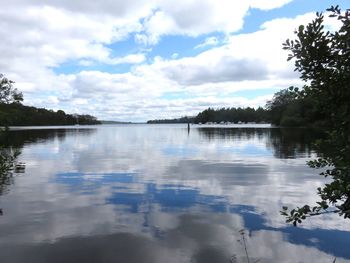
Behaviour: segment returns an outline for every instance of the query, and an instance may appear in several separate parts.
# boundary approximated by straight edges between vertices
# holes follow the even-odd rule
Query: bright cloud
[[[200,48],[204,48],[210,46],[215,46],[219,44],[219,41],[217,37],[210,37],[206,38],[204,42],[196,46],[195,49]]]

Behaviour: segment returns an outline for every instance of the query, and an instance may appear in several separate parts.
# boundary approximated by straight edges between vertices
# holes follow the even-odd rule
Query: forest
[[[254,122],[259,123],[264,122],[264,123],[269,121],[268,111],[260,107],[256,109],[250,107],[244,108],[237,108],[231,107],[233,108],[221,108],[217,109],[209,108],[199,113],[194,119],[194,123],[198,124],[203,123],[213,122],[218,123],[225,122],[238,123],[243,122],[241,123]]]
[[[22,105],[23,98],[23,94],[13,87],[13,81],[8,79],[2,74],[0,74],[0,126],[6,127],[11,126],[32,126],[55,125],[76,125],[101,124],[96,117],[89,115],[67,114],[61,110],[56,111],[45,109]]]
[[[0,103],[0,126],[32,126],[55,125],[77,125],[100,124],[96,117],[89,115],[67,114],[61,110],[55,111],[46,109],[27,106],[18,103],[14,103],[8,104]]]
[[[316,103],[310,96],[306,97],[297,96],[299,95],[293,86],[275,93],[272,99],[266,103],[265,107],[260,107],[256,109],[251,107],[241,108],[230,107],[224,108],[208,108],[193,117],[186,116],[180,118],[170,119],[150,120],[146,123],[152,124],[157,123],[193,123],[197,124],[214,123],[252,123],[271,123],[272,125],[284,127],[323,127],[326,123],[324,115],[316,109]]]

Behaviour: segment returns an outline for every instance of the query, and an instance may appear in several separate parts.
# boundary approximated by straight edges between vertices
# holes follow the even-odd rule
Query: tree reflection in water
[[[25,168],[24,164],[17,161],[18,157],[21,153],[20,149],[12,147],[5,147],[1,145],[0,146],[0,195],[2,195],[8,191],[8,186],[12,184],[13,182],[13,175],[19,173],[24,173]],[[2,214],[0,211],[0,215]]]
[[[2,262],[198,262],[229,262],[230,258],[238,262],[256,262],[283,262],[285,255],[291,256],[290,262],[306,261],[313,262],[332,262],[332,257],[348,259],[349,232],[327,225],[320,228],[297,228],[278,224],[274,211],[280,207],[279,202],[291,202],[303,194],[306,187],[299,191],[298,187],[308,180],[313,189],[318,180],[311,179],[311,172],[299,177],[293,175],[305,172],[304,160],[277,160],[291,158],[302,158],[315,153],[306,130],[296,129],[290,130],[250,128],[201,128],[191,127],[190,136],[185,126],[134,126],[100,127],[95,135],[89,130],[33,130],[11,131],[8,142],[4,141],[2,145],[21,148],[23,153],[18,160],[27,160],[26,176],[13,179],[15,185],[8,188],[12,193],[3,197],[4,216],[0,218],[1,236],[0,248]],[[239,229],[245,229],[246,235],[242,245],[236,241]],[[37,160],[32,166],[29,160]]]
[[[63,141],[65,138],[67,133],[76,133],[88,135],[95,131],[95,129],[87,129],[43,129],[21,130],[4,131],[0,131],[0,196],[6,194],[9,190],[9,186],[14,183],[14,177],[19,174],[25,174],[25,163],[18,161],[18,158],[21,154],[23,147],[27,144],[43,142],[50,140],[56,140]],[[0,208],[0,216],[4,214],[3,208]]]
[[[33,129],[5,131],[0,131],[0,196],[4,194],[8,191],[8,187],[13,183],[13,178],[16,174],[20,174],[25,173],[25,164],[18,161],[18,158],[21,154],[22,149],[26,144],[30,144],[34,143],[43,142],[50,140],[54,140],[63,141],[68,133],[76,133],[80,135],[89,135],[93,132],[95,132],[95,129],[90,129],[86,128],[80,129],[71,129],[67,128],[61,129],[49,129]],[[3,213],[0,211],[0,215]]]
[[[12,184],[13,182],[13,175],[17,173],[24,173],[25,167],[24,163],[20,163],[16,160],[21,153],[20,149],[15,147],[8,146],[4,146],[1,142],[3,140],[0,140],[0,196],[7,192],[8,190],[8,186]],[[7,132],[4,132],[0,134],[1,139],[5,136]],[[2,216],[3,212],[2,208],[0,208],[0,216]]]
[[[209,141],[217,139],[232,140],[240,140],[244,141],[256,139],[260,141],[265,141],[267,148],[272,150],[274,157],[281,159],[292,159],[296,158],[302,154],[306,155],[306,157],[310,157],[312,152],[315,152],[314,142],[318,139],[322,137],[322,132],[309,129],[299,128],[226,128],[209,128],[198,128],[199,133],[205,136]]]

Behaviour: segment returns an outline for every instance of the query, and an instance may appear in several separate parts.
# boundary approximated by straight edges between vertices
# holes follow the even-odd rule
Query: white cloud
[[[214,32],[221,32],[227,34],[238,31],[242,28],[244,22],[244,18],[248,13],[250,8],[255,8],[263,10],[268,10],[283,6],[293,0],[274,0],[258,1],[254,0],[235,2],[228,0],[181,0],[176,2],[170,1],[158,1],[156,9],[154,8],[155,12],[151,13],[146,19],[144,25],[144,31],[136,36],[137,40],[149,44],[156,44],[162,35],[185,35],[193,37]]]
[[[195,49],[208,47],[209,46],[215,46],[219,44],[219,39],[218,41],[217,37],[210,37],[206,38],[204,42],[196,46]]]
[[[194,57],[188,57],[175,60],[156,59],[153,65],[149,66],[146,69],[138,68],[144,70],[151,68],[156,71],[177,83],[184,86],[206,85],[209,83],[230,83],[231,87],[234,83],[262,81],[281,82],[282,79],[290,82],[297,78],[297,74],[293,70],[293,64],[286,61],[287,56],[287,52],[282,49],[282,44],[287,38],[292,37],[294,29],[300,24],[304,24],[313,18],[313,14],[307,14],[291,19],[277,19],[263,24],[260,30],[255,33],[234,35],[229,37],[225,45],[205,51]]]
[[[263,1],[259,0],[251,0],[250,3],[250,4],[252,8],[257,8],[263,10],[268,10],[281,7],[286,4],[287,4],[293,0],[267,0]]]
[[[249,8],[248,3],[244,2],[234,3],[229,0],[208,0],[204,1],[196,0],[188,1],[183,0],[175,2],[165,1],[160,1],[159,5],[159,9],[146,19],[145,28],[145,32],[140,35],[145,42],[152,44],[157,43],[162,35],[180,35],[197,36],[212,32],[220,32],[229,33],[239,30],[243,24],[243,18]]]
[[[146,59],[145,55],[141,53],[137,53],[139,54],[130,54],[123,57],[117,58],[109,58],[103,61],[104,62],[107,64],[117,65],[118,64],[138,64],[144,62]]]
[[[177,59],[179,55],[178,53],[173,53],[171,57],[173,59]]]
[[[47,102],[51,104],[58,104],[59,102],[58,98],[55,96],[48,96]]]
[[[91,60],[89,60],[83,59],[79,61],[79,65],[84,66],[90,66],[94,64],[95,63]]]

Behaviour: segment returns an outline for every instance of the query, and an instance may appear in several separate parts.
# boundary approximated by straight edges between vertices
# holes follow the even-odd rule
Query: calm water
[[[350,223],[335,215],[313,218],[297,228],[286,224],[278,212],[282,206],[317,202],[316,188],[326,182],[317,171],[307,167],[305,161],[316,156],[310,144],[315,134],[303,129],[286,130],[265,128],[226,128],[192,127],[189,133],[185,125],[119,125],[80,128],[16,130],[1,139],[1,145],[20,149],[18,160],[20,164],[13,176],[8,176],[0,181],[0,262],[135,262],[139,263],[204,262],[247,262],[244,241],[251,262],[334,262],[350,262]],[[239,233],[243,228],[244,236]]]

